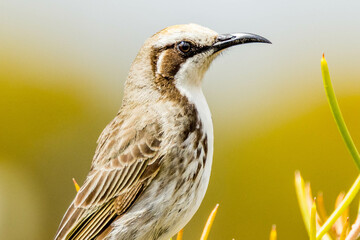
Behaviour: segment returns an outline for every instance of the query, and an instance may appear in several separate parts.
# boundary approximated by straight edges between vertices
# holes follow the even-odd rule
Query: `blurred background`
[[[272,224],[277,224],[279,239],[306,239],[307,235],[298,208],[293,181],[295,170],[300,170],[306,180],[311,180],[313,191],[323,191],[328,212],[332,211],[336,196],[341,191],[349,189],[358,172],[339,135],[329,109],[323,88],[320,69],[321,54],[325,52],[338,99],[346,121],[356,143],[360,148],[360,79],[359,54],[360,24],[359,1],[288,1],[282,0],[264,1],[196,1],[184,0],[171,3],[167,1],[80,0],[76,1],[18,0],[0,0],[0,152],[0,239],[52,239],[63,215],[76,193],[71,179],[75,177],[81,186],[89,169],[97,138],[106,125],[115,115],[121,104],[124,81],[131,63],[145,39],[166,26],[192,22],[206,26],[220,33],[244,31],[259,34],[271,40],[273,45],[250,44],[233,48],[217,59],[205,77],[204,90],[213,116],[215,135],[215,152],[212,174],[207,194],[198,212],[185,229],[184,240],[199,239],[204,223],[215,204],[220,203],[219,211],[209,239],[267,239]]]

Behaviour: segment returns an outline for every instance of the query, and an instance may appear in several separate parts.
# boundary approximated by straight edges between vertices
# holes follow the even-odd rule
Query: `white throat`
[[[184,64],[175,76],[175,86],[183,96],[186,96],[189,102],[195,105],[204,128],[205,133],[208,135],[208,144],[209,148],[208,155],[208,159],[210,163],[209,166],[211,169],[211,165],[213,153],[213,143],[214,139],[213,134],[213,126],[210,109],[209,108],[201,87],[201,82],[203,74],[198,71],[189,71],[183,70],[189,68],[184,68]],[[188,72],[193,72],[192,75]],[[210,175],[210,168],[208,173]],[[186,64],[187,62],[183,63]]]
[[[201,84],[204,75],[213,59],[203,56],[199,55],[189,59],[184,63],[182,65],[179,70],[174,77],[175,81],[175,86],[183,96],[186,96],[189,101],[194,104],[197,110],[205,130],[211,139],[211,147],[212,149],[213,137],[213,127],[211,115],[207,102],[204,95],[202,91]]]
[[[206,100],[201,87],[201,79],[199,80],[200,84],[193,84],[198,82],[187,79],[176,79],[175,77],[176,86],[180,93],[187,98],[190,103],[194,104],[197,110],[198,114],[203,126],[204,133],[206,133],[208,141],[208,153],[206,159],[206,163],[204,167],[204,171],[201,177],[201,181],[199,186],[198,195],[196,201],[193,205],[192,209],[184,219],[184,226],[187,222],[195,213],[200,205],[205,195],[208,185],[210,177],[213,157],[213,149],[214,140],[213,129],[213,125],[210,111]],[[183,77],[187,75],[179,75]]]
[[[214,140],[213,131],[213,125],[212,120],[211,113],[209,108],[205,97],[202,91],[202,90],[201,86],[198,86],[190,84],[176,84],[176,86],[181,94],[187,97],[188,101],[193,104],[194,104],[198,112],[201,121],[203,125],[203,129],[206,134],[207,134],[208,138],[208,147],[209,145],[207,160],[210,164],[209,163],[207,167],[211,167],[212,158],[213,154],[213,144]],[[208,174],[210,175],[210,168]]]

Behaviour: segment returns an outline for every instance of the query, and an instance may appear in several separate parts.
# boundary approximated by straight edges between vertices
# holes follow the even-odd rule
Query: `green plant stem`
[[[358,192],[359,192],[360,188],[360,174],[348,192],[345,196],[343,200],[340,204],[334,211],[320,229],[317,234],[316,239],[316,240],[320,240],[330,229],[332,226],[350,204],[355,197]]]
[[[335,94],[331,81],[327,63],[324,57],[324,55],[321,61],[321,66],[323,81],[328,101],[334,118],[337,126],[346,145],[355,163],[359,170],[360,170],[360,156],[353,141],[345,123],[335,95]]]
[[[360,171],[360,156],[348,130],[340,110],[335,94],[331,81],[328,66],[324,54],[321,61],[321,67],[324,85],[328,101],[334,118],[337,126],[346,145],[355,163]],[[334,211],[320,229],[317,235],[316,239],[319,240],[326,234],[335,222],[350,204],[358,192],[360,188],[360,174],[341,203]]]

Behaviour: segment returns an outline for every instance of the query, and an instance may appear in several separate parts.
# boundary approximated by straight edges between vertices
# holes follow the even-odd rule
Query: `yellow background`
[[[0,8],[0,239],[52,239],[62,216],[75,195],[71,178],[75,177],[80,185],[86,177],[96,145],[96,139],[104,127],[115,115],[121,104],[123,86],[129,66],[145,39],[168,25],[193,22],[209,27],[221,33],[242,31],[257,33],[271,40],[273,45],[250,44],[232,48],[215,61],[204,80],[204,91],[213,115],[215,138],[215,153],[211,179],[207,194],[198,212],[185,229],[184,240],[199,239],[205,220],[216,203],[220,203],[219,211],[210,234],[210,239],[267,239],[272,224],[277,224],[279,239],[307,239],[297,204],[293,181],[295,169],[300,170],[306,180],[311,180],[314,192],[323,190],[328,213],[332,210],[337,194],[349,188],[357,175],[357,170],[341,139],[329,110],[322,84],[320,68],[321,53],[325,51],[336,93],[346,121],[356,143],[360,147],[360,75],[359,60],[360,18],[358,1],[249,1],[179,1],[171,3],[167,1],[91,1],[1,0]],[[357,211],[354,203],[352,219]]]

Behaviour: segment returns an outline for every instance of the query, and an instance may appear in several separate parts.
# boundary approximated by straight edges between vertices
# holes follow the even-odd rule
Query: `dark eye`
[[[188,53],[191,49],[191,43],[185,41],[181,41],[177,46],[180,51],[184,53]]]

